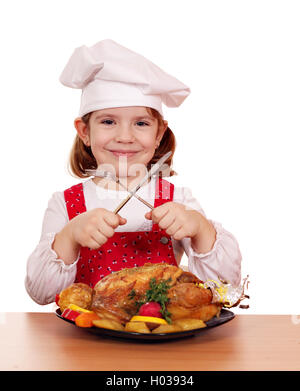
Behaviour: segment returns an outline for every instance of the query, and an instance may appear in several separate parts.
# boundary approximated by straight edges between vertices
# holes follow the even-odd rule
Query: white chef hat
[[[130,106],[144,106],[153,108],[160,112],[163,117],[162,102],[169,107],[178,107],[190,93],[190,89],[178,80],[164,71],[144,57],[122,46],[110,39],[106,39],[99,42],[91,47],[81,46],[74,51],[63,71],[60,77],[61,83],[68,87],[82,89],[81,102],[79,114],[80,117],[90,112],[106,108]]]

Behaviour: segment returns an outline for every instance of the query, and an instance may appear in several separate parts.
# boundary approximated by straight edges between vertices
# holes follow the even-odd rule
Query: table
[[[54,313],[1,313],[0,318],[0,370],[17,371],[21,370],[56,371],[152,371],[156,370],[177,371],[228,371],[237,371],[300,370],[300,317],[294,321],[290,315],[236,315],[234,319],[220,326],[206,330],[195,336],[183,339],[166,341],[161,343],[153,343],[101,337],[89,333],[85,330],[59,319]]]

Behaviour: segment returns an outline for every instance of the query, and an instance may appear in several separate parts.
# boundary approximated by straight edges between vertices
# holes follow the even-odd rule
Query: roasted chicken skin
[[[216,303],[212,303],[212,294],[210,290],[198,286],[193,283],[178,283],[170,289],[168,293],[169,303],[166,307],[171,314],[171,319],[174,320],[185,318],[192,318],[199,319],[206,321],[219,314],[222,305]]]
[[[62,312],[71,304],[75,304],[82,308],[86,309],[90,309],[92,303],[93,289],[86,284],[82,283],[73,283],[73,284],[60,292],[58,304]]]
[[[154,264],[148,263],[141,267],[126,268],[107,276],[98,282],[94,288],[94,295],[92,305],[92,310],[100,316],[103,316],[123,322],[128,322],[131,318],[138,311],[134,301],[130,299],[129,295],[134,289],[135,293],[135,300],[139,300],[146,292],[149,287],[150,280],[154,277],[157,281],[171,279],[169,285],[172,286],[176,284],[178,278],[182,275],[183,271],[178,267],[166,264]]]
[[[221,307],[217,304],[212,304],[212,295],[210,290],[200,287],[195,284],[201,282],[196,276],[175,266],[164,264],[145,264],[144,266],[130,269],[125,269],[107,276],[95,285],[93,299],[91,309],[100,316],[103,316],[123,322],[128,322],[137,311],[135,302],[142,298],[149,287],[150,280],[154,278],[158,281],[163,280],[170,280],[168,284],[170,287],[168,294],[169,302],[166,309],[171,313],[171,320],[183,318],[195,318],[204,320],[208,320],[219,313]],[[135,301],[130,299],[130,293],[134,290],[135,294]]]

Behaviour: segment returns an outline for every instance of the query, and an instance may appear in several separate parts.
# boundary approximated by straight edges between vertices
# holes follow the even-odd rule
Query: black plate
[[[218,326],[233,319],[235,315],[230,310],[222,309],[219,317],[215,317],[206,322],[207,327],[203,328],[172,333],[150,334],[139,333],[122,331],[111,330],[102,328],[95,327],[87,328],[81,328],[96,335],[130,339],[149,341],[158,341],[182,338],[192,336],[210,328]],[[62,317],[60,309],[56,309],[56,314],[59,318],[69,323],[76,324],[72,321]]]

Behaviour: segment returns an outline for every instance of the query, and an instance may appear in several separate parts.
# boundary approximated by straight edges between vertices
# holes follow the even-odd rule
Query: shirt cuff
[[[205,253],[199,253],[195,252],[191,244],[190,247],[189,256],[201,259],[211,256],[212,254],[216,252],[218,244],[220,240],[221,236],[221,225],[211,220],[208,220],[214,227],[216,231],[216,239],[212,248],[209,252]]]
[[[58,258],[58,257],[57,253],[53,250],[52,246],[55,238],[56,233],[50,232],[52,233],[47,233],[46,236],[49,246],[50,252],[53,257],[53,262],[54,262],[58,263],[63,270],[72,270],[72,269],[77,267],[77,263],[79,259],[80,255],[80,252],[79,252],[77,257],[73,263],[69,264],[65,264],[65,263],[62,259]]]

